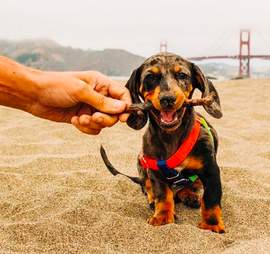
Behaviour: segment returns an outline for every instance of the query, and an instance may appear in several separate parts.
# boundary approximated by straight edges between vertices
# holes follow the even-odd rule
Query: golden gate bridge
[[[239,54],[235,55],[223,55],[207,56],[189,57],[186,59],[193,61],[213,60],[216,59],[218,60],[223,59],[234,59],[239,61],[239,77],[243,78],[247,78],[250,77],[251,70],[250,67],[250,60],[253,59],[257,59],[270,60],[270,55],[258,54],[252,54],[250,53],[251,45],[250,40],[251,42],[251,34],[250,30],[246,29],[241,29],[240,33]],[[160,45],[160,52],[167,52],[167,42],[161,42]]]

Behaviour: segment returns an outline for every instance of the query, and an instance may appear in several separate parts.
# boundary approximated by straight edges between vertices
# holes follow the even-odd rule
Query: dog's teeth
[[[160,121],[165,124],[170,124],[178,120],[178,119],[177,115],[176,115],[173,120],[169,122],[165,121],[161,116]]]

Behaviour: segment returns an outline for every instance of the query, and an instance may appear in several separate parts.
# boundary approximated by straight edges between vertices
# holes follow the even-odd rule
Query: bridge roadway
[[[221,55],[217,56],[209,56],[193,57],[189,57],[186,59],[194,61],[199,61],[213,59],[238,59],[241,57],[238,55]],[[245,55],[247,56],[242,56],[242,58],[247,58],[249,57],[251,59],[257,59],[270,60],[270,55]]]

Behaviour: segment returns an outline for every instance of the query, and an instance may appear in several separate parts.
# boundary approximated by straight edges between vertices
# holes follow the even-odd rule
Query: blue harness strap
[[[179,173],[177,170],[169,168],[166,163],[166,160],[158,160],[157,163],[159,169],[165,178],[167,182],[171,185],[172,189],[176,192],[179,191],[185,187],[189,185],[190,185],[196,181],[197,177],[196,175],[193,175],[189,177],[188,178],[182,175],[180,171]]]
[[[168,168],[166,161],[167,160],[159,160],[158,159],[157,164],[159,168],[162,172],[165,177],[168,178],[174,177],[179,173],[174,169],[172,169]]]

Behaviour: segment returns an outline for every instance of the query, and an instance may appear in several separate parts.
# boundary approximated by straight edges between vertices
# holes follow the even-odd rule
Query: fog
[[[252,1],[236,0],[219,1],[215,0],[191,0],[187,1],[175,0],[151,0],[145,1],[141,0],[133,1],[117,0],[111,1],[107,0],[78,0],[74,1],[54,0],[41,1],[33,0],[0,0],[0,39],[50,38],[63,45],[87,49],[121,48],[145,56],[151,55],[159,50],[159,44],[161,40],[167,41],[169,50],[184,56],[195,56],[221,54],[237,54],[239,45],[239,31],[242,27],[251,29],[252,54],[270,53],[270,28],[269,1],[263,0]]]

